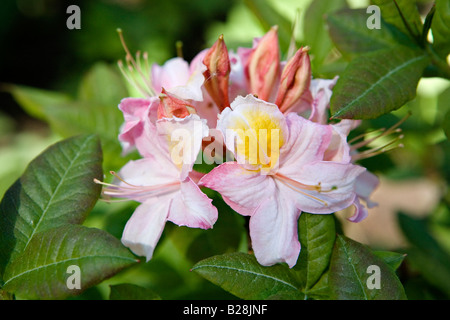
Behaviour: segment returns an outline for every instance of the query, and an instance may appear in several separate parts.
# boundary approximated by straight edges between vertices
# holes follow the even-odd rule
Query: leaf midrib
[[[5,287],[9,282],[26,274],[38,271],[38,270],[43,269],[60,264],[67,263],[65,262],[79,261],[83,259],[92,258],[108,258],[119,259],[136,262],[136,260],[132,258],[124,257],[120,256],[102,255],[87,255],[89,256],[85,256],[79,257],[66,259],[64,260],[58,261],[40,266],[30,269],[27,270],[16,275],[15,275],[7,280],[5,282],[3,286]]]
[[[232,270],[238,272],[248,273],[257,276],[259,276],[270,279],[288,286],[296,290],[298,290],[299,289],[292,284],[283,280],[265,274],[252,271],[233,267],[226,266],[208,265],[200,265],[202,266],[193,267],[192,270],[208,267],[213,268],[223,269]]]
[[[46,206],[43,211],[41,216],[38,221],[30,236],[29,237],[27,242],[21,252],[25,251],[34,235],[35,234],[48,211],[52,203],[52,201],[56,194],[58,193],[59,189],[63,183],[67,174],[71,169],[73,165],[79,157],[81,155],[82,151],[90,138],[89,138],[84,141],[84,142],[79,148],[77,152],[75,158],[74,156],[70,162],[69,160],[69,166],[68,166],[51,196]],[[60,150],[63,154],[65,153],[61,151],[61,148]]]
[[[354,264],[353,264],[345,244],[343,240],[341,239],[339,239],[340,242],[347,258],[347,260],[349,264],[352,268],[354,273],[362,292],[363,292],[364,298],[366,300],[368,300],[368,298],[364,289],[364,287],[358,274]]]
[[[343,108],[338,111],[334,116],[338,116],[356,104],[364,97],[372,91],[374,90],[374,88],[384,81],[387,77],[388,78],[400,70],[404,68],[405,68],[411,64],[424,58],[424,54],[419,56],[415,57],[392,69],[387,73],[384,75],[374,83],[366,90]]]

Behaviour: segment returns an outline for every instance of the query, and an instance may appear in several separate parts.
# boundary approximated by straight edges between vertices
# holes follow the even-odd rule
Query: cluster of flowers
[[[199,53],[190,64],[179,57],[167,61],[163,66],[142,64],[138,54],[134,60],[126,46],[128,68],[120,66],[126,78],[145,94],[145,98],[124,98],[119,106],[125,118],[119,137],[126,153],[136,148],[142,158],[128,163],[118,173],[113,184],[104,183],[103,196],[130,199],[141,202],[125,226],[121,242],[135,253],[150,260],[167,220],[181,226],[206,229],[212,228],[218,217],[217,209],[199,187],[207,187],[220,193],[227,204],[239,214],[250,217],[249,228],[253,252],[261,265],[267,266],[282,262],[292,267],[296,264],[301,246],[298,237],[298,220],[301,213],[329,214],[354,205],[355,213],[348,219],[356,223],[367,216],[367,208],[376,205],[368,199],[379,180],[364,168],[353,163],[359,154],[347,141],[348,133],[360,123],[353,120],[343,120],[337,123],[328,123],[329,100],[336,80],[312,79],[308,48],[301,48],[287,61],[280,61],[277,27],[273,27],[268,33],[254,41],[252,48],[240,48],[235,52],[228,50],[221,35],[212,47]],[[192,169],[199,155],[208,151],[218,164],[206,175]],[[224,151],[233,155],[222,163]],[[138,79],[130,73],[130,69],[139,75]]]

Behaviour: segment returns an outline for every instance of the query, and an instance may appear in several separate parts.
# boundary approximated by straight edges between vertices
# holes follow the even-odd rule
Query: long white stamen
[[[121,29],[117,29],[121,43],[125,51],[126,55],[126,61],[128,69],[129,74],[126,73],[122,61],[119,62],[119,67],[122,73],[128,82],[135,87],[145,96],[155,96],[156,94],[153,88],[151,76],[150,69],[148,61],[148,54],[144,52],[143,58],[145,61],[145,68],[142,68],[141,57],[140,50],[136,54],[136,59],[134,59],[129,50],[125,42]],[[133,74],[133,72],[137,72],[140,78],[136,78]],[[138,82],[142,82],[144,85],[143,87],[141,83]],[[148,76],[144,75],[148,73]]]

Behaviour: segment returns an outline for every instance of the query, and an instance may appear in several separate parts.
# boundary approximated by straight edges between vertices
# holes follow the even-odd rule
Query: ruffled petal
[[[252,246],[255,256],[260,264],[266,266],[284,262],[288,264],[291,268],[296,264],[301,246],[298,237],[298,228],[297,230],[298,221],[301,211],[297,209],[294,203],[285,198],[282,194],[277,192],[261,204],[250,219],[250,233]]]
[[[296,203],[297,207],[303,211],[311,213],[332,213],[346,208],[352,205],[356,196],[354,189],[356,178],[365,171],[365,168],[351,164],[324,161],[312,162],[314,163],[305,164],[295,176],[290,176],[289,179],[276,179],[278,187],[283,190],[287,197]]]
[[[118,176],[122,179],[116,181],[116,185],[122,188],[121,194],[116,195],[119,197],[125,197],[140,202],[144,202],[158,195],[175,191],[179,188],[179,172],[175,166],[171,163],[169,159],[162,159],[162,160],[155,158],[145,158],[137,160],[130,161],[118,172]],[[153,190],[151,187],[158,187]]]
[[[287,124],[289,129],[289,141],[284,145],[280,151],[280,166],[278,172],[279,172],[287,176],[292,176],[297,174],[305,164],[323,159],[325,151],[328,147],[332,136],[332,131],[331,127],[314,123],[299,116],[294,113],[290,113],[286,117]]]
[[[201,149],[203,138],[209,136],[209,130],[205,119],[200,119],[196,114],[192,114],[184,118],[163,118],[157,121],[158,141],[161,147],[171,160],[180,170],[180,181],[183,181],[187,177],[193,166]]]
[[[180,226],[185,226],[193,228],[198,228],[207,229],[212,228],[218,217],[217,209],[212,204],[212,200],[208,198],[190,178],[188,178],[181,183],[179,196],[173,198],[169,213],[168,220]]]
[[[348,220],[355,223],[359,222],[363,220],[368,216],[368,212],[366,208],[360,202],[358,197],[356,197],[354,202],[353,205],[355,209],[355,211],[354,213]]]
[[[199,185],[204,186],[219,192],[222,196],[225,202],[235,211],[243,215],[252,215],[255,209],[259,206],[261,202],[272,196],[275,191],[275,185],[272,179],[266,175],[262,175],[257,172],[244,169],[237,162],[226,162],[213,169],[200,180]]]
[[[138,206],[134,213],[128,221],[123,232],[121,242],[137,255],[146,257],[146,261],[148,261],[152,258],[154,250],[162,234],[167,218],[170,202],[171,201],[158,201],[158,199],[152,198]]]
[[[162,67],[156,64],[152,64],[152,83],[154,88],[156,92],[161,92],[162,88],[170,91],[170,89],[179,86],[184,86],[188,82],[190,75],[189,64],[183,58],[178,57],[167,60]]]
[[[127,154],[135,148],[137,148],[141,155],[145,156],[152,152],[147,148],[149,139],[151,142],[151,136],[155,134],[155,128],[154,124],[156,120],[156,114],[159,103],[159,99],[155,97],[147,99],[137,98],[124,98],[119,105],[119,109],[123,112],[125,122],[120,129],[119,140],[122,144],[123,148],[123,154]]]

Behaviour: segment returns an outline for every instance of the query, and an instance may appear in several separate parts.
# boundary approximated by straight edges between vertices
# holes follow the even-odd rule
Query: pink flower
[[[145,150],[148,155],[142,159],[128,162],[116,175],[117,181],[113,184],[104,183],[103,196],[109,197],[130,199],[141,203],[126,224],[122,237],[122,243],[138,255],[145,256],[147,261],[151,259],[153,252],[165,226],[166,221],[170,221],[180,226],[206,229],[211,228],[217,219],[217,209],[211,204],[211,200],[200,190],[195,181],[196,177],[190,175],[193,164],[200,149],[202,138],[206,136],[208,131],[204,120],[193,114],[182,118],[163,118],[157,121],[153,135],[143,135],[142,140],[149,136],[153,139],[148,141]],[[182,137],[181,149],[176,134],[180,130],[178,138]]]
[[[324,154],[331,140],[332,130],[330,126],[313,123],[293,113],[284,116],[276,105],[263,101],[249,94],[246,98],[239,97],[219,116],[218,127],[223,133],[227,147],[235,154],[237,162],[227,162],[215,168],[200,180],[200,184],[219,192],[228,205],[240,214],[250,216],[250,233],[253,250],[259,263],[266,266],[285,261],[291,268],[295,265],[300,251],[297,228],[298,219],[302,211],[321,214],[331,213],[349,207],[355,200],[354,184],[357,177],[364,172],[364,168],[348,163],[324,161]],[[254,142],[257,158],[249,146]]]

